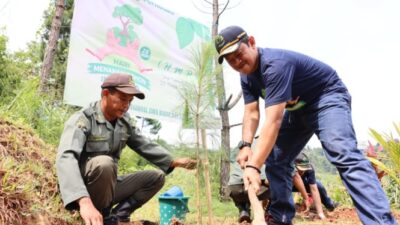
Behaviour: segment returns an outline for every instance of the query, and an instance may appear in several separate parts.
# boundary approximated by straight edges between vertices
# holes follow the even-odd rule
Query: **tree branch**
[[[242,96],[242,91],[240,91],[236,98],[235,98],[231,104],[230,103],[226,109],[227,110],[229,111],[231,109],[236,105]]]
[[[244,123],[235,123],[237,124],[233,124],[228,127],[231,128],[233,127],[242,125]]]
[[[230,0],[227,0],[227,2],[224,7],[218,15],[218,19],[221,15],[226,9],[229,4]]]

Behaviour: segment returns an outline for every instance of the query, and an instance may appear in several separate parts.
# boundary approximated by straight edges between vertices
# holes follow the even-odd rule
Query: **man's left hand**
[[[175,159],[172,163],[172,165],[174,168],[179,167],[187,169],[191,169],[190,170],[195,168],[197,164],[197,161],[190,158],[177,158],[179,159]]]
[[[243,175],[245,190],[248,190],[248,188],[253,188],[256,194],[257,194],[260,192],[261,180],[260,174],[253,168],[245,168]]]

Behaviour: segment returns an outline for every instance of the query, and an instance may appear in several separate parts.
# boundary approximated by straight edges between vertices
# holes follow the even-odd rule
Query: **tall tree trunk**
[[[218,108],[221,118],[222,122],[221,137],[221,148],[224,152],[221,157],[220,162],[220,198],[224,200],[229,199],[229,192],[228,188],[229,174],[230,165],[229,161],[230,155],[230,130],[228,110],[224,107],[226,99],[226,95],[225,91],[224,82],[223,72],[217,77],[217,87],[220,91],[218,97]],[[214,38],[218,33],[219,13],[218,0],[213,0],[213,10],[212,37]],[[215,59],[215,63],[218,63],[217,59]]]
[[[51,27],[50,36],[47,45],[45,53],[41,70],[40,88],[40,92],[44,93],[48,91],[47,85],[52,67],[55,53],[57,45],[57,41],[59,37],[60,28],[61,26],[61,22],[65,7],[64,2],[66,0],[57,0],[56,4],[55,15],[54,15]]]

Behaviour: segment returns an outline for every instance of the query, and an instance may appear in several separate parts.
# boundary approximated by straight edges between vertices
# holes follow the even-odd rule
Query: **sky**
[[[36,33],[43,21],[42,18],[43,12],[48,6],[50,2],[49,0],[36,0],[32,1],[26,0],[0,0],[0,27],[6,28],[5,32],[9,38],[8,45],[8,49],[11,51],[15,51],[21,49],[25,49],[26,43],[35,39],[36,37]]]
[[[368,129],[372,128],[380,132],[396,134],[393,128],[393,123],[399,124],[400,106],[397,92],[400,82],[399,54],[400,50],[400,15],[397,11],[400,7],[400,1],[396,0],[282,0],[231,0],[231,8],[225,11],[220,18],[219,25],[220,29],[230,25],[238,25],[244,28],[248,34],[254,36],[259,47],[282,48],[300,52],[318,59],[332,66],[337,72],[348,88],[352,96],[353,122],[360,145],[364,145],[368,140],[372,140]],[[42,14],[50,2],[49,0],[0,0],[0,27],[6,26],[6,33],[9,38],[8,49],[12,51],[25,48],[26,43],[37,38],[35,34],[42,22]],[[154,0],[152,1],[184,16],[192,18],[210,27],[212,19],[211,15],[200,11],[212,12],[210,8],[206,7],[203,0]],[[236,96],[240,89],[239,78],[238,74],[230,69],[228,65],[224,65],[225,83],[228,95],[232,94]],[[177,141],[177,135],[171,136],[171,130],[177,130],[177,125],[163,121],[163,128],[160,132],[160,137],[171,142]],[[241,123],[243,113],[243,101],[241,100],[234,109],[229,112],[231,124]],[[241,127],[231,129],[231,145],[235,145],[241,138]],[[314,138],[308,143],[312,147],[319,147],[318,139]]]

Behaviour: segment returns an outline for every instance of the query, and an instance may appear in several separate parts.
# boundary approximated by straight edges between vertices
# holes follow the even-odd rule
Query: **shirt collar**
[[[94,103],[95,117],[95,118],[98,123],[106,123],[107,125],[108,126],[112,127],[111,123],[108,121],[106,119],[101,109],[101,100],[100,100]],[[121,118],[118,118],[116,124],[122,125]]]

